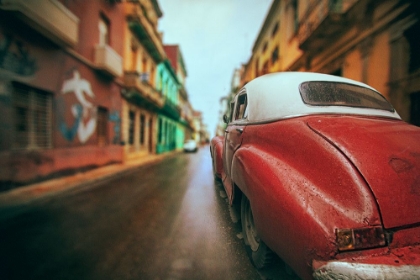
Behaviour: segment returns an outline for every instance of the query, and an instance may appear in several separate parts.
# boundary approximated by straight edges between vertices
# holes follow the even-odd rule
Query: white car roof
[[[340,82],[365,87],[377,91],[366,84],[345,78],[331,75],[317,73],[303,72],[280,72],[278,73],[273,73],[261,76],[251,81],[242,88],[237,96],[245,89],[247,94],[247,122],[262,122],[313,114],[352,114],[372,116],[378,116],[401,119],[395,109],[393,112],[377,109],[340,106],[316,106],[305,104],[302,99],[299,89],[299,85],[304,82],[313,81],[317,81]]]

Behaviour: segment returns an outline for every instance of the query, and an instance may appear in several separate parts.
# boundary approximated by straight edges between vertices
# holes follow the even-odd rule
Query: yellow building
[[[369,84],[378,90],[391,102],[403,119],[420,126],[420,54],[419,29],[420,2],[416,0],[399,1],[395,0],[274,0],[254,45],[252,55],[245,67],[241,83],[244,84],[252,79],[265,73],[283,71],[305,71],[332,74],[350,78]]]
[[[157,89],[156,80],[156,70],[159,63],[163,61],[166,57],[162,42],[161,37],[157,30],[158,19],[163,15],[156,0],[138,0],[136,1],[128,1],[123,3],[125,12],[126,19],[124,33],[124,85],[122,109],[122,138],[124,145],[125,159],[131,159],[155,153],[156,149],[157,121],[157,111],[164,105],[164,99],[161,92]]]

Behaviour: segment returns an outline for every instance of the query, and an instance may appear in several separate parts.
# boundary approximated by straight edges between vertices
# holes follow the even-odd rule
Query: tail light
[[[378,247],[386,246],[386,242],[384,230],[381,226],[375,226],[377,227],[372,227],[352,229],[336,229],[336,240],[339,251],[343,251],[363,249]]]

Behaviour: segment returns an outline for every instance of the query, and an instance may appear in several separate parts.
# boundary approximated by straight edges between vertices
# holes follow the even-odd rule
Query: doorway
[[[410,123],[417,126],[420,126],[420,92],[417,92],[410,94]]]
[[[149,135],[148,139],[149,141],[148,145],[149,149],[149,153],[153,154],[153,121],[152,117],[150,117],[148,125],[149,131]]]

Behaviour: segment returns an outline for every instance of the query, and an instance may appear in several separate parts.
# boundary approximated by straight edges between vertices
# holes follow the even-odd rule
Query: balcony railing
[[[143,74],[136,72],[130,72],[126,71],[124,75],[124,80],[125,86],[129,91],[131,96],[138,100],[143,100],[142,102],[150,103],[152,105],[157,108],[163,108],[165,101],[160,92],[153,88],[153,86],[148,83],[144,78]]]
[[[347,12],[358,0],[319,0],[317,1],[311,1],[301,19],[298,34],[299,46],[304,50],[315,47],[324,43],[323,38],[329,38],[342,30],[345,25],[345,18],[344,16]]]
[[[26,23],[58,45],[74,47],[78,41],[78,33],[79,19],[69,10],[57,0],[2,0],[0,3],[0,9],[14,11],[19,18],[26,22]]]
[[[104,71],[111,75],[115,77],[117,76],[121,76],[123,72],[123,65],[121,56],[113,49],[107,45],[97,45],[95,48],[94,62],[97,69]]]
[[[168,99],[166,99],[163,107],[160,111],[160,112],[168,117],[173,119],[175,120],[179,120],[181,115],[181,110],[180,106],[179,106],[172,101],[171,101]]]
[[[125,9],[130,28],[135,35],[142,44],[153,58],[156,63],[158,63],[162,61],[166,55],[165,54],[160,36],[155,28],[145,16],[139,4],[137,3],[126,3]]]

